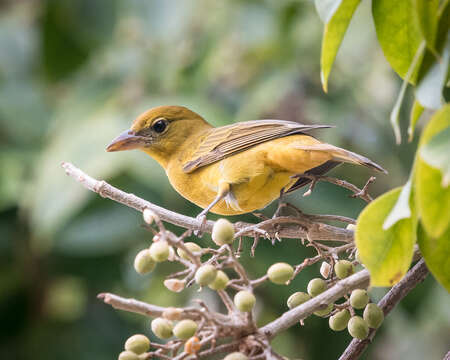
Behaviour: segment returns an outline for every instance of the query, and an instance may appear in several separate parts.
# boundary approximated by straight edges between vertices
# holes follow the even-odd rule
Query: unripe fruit
[[[334,315],[329,318],[329,324],[330,328],[334,331],[339,331],[344,330],[347,326],[348,323],[351,316],[350,313],[348,309],[345,309],[338,312]]]
[[[179,320],[181,317],[182,312],[183,314],[183,309],[172,307],[167,307],[162,314],[162,317],[169,320]]]
[[[286,263],[280,262],[281,263],[276,263],[269,267],[267,274],[269,278],[270,281],[276,284],[285,284],[292,278],[294,271],[293,267],[290,265]]]
[[[255,296],[249,291],[243,290],[245,291],[240,291],[235,295],[234,300],[234,304],[236,305],[237,309],[241,311],[242,312],[250,312],[253,308],[255,304],[256,300]]]
[[[364,319],[367,323],[370,328],[378,328],[382,323],[384,319],[384,314],[382,310],[378,305],[373,303],[368,303],[363,313],[363,317]]]
[[[369,331],[368,325],[366,321],[362,318],[359,316],[353,316],[349,321],[347,326],[348,330],[348,331],[353,338],[356,338],[362,340],[366,338],[367,338]]]
[[[133,352],[129,351],[124,351],[119,354],[118,360],[139,360],[139,356]]]
[[[212,283],[215,279],[217,275],[217,269],[212,265],[208,264],[202,266],[196,271],[195,278],[196,283],[201,286],[206,286]]]
[[[212,232],[212,240],[219,246],[227,244],[231,244],[234,240],[234,233],[235,235],[234,227],[232,223],[225,219],[218,219],[214,224]]]
[[[189,354],[192,355],[196,354],[200,349],[201,347],[200,341],[197,336],[196,338],[195,336],[187,340],[184,347],[184,351]]]
[[[224,290],[227,286],[229,282],[229,279],[226,273],[221,270],[220,269],[217,273],[216,277],[213,282],[208,285],[211,289],[216,291],[220,290]]]
[[[320,278],[313,278],[315,279],[310,280],[307,286],[307,292],[313,297],[314,297],[325,291],[327,287],[326,281]]]
[[[151,272],[155,268],[156,264],[152,257],[151,256],[150,252],[148,249],[144,249],[139,252],[136,256],[134,260],[134,267],[137,273],[141,274],[142,275]]]
[[[147,208],[143,210],[143,218],[145,222],[149,225],[150,225],[154,222],[152,221],[157,221],[159,220],[158,215],[157,215],[151,210]]]
[[[146,336],[139,334],[129,337],[125,343],[125,350],[127,350],[139,355],[149,350],[150,348],[150,341]]]
[[[238,352],[235,352],[228,355],[223,359],[226,360],[248,360],[248,357],[242,353]]]
[[[203,249],[197,244],[192,242],[188,242],[184,244],[185,246],[190,252],[194,254],[199,252]],[[177,250],[177,254],[183,259],[189,261],[191,260],[187,254],[183,249],[179,248]]]
[[[357,309],[361,309],[365,307],[368,303],[369,299],[369,297],[366,290],[360,289],[356,289],[354,290],[353,290],[350,296],[350,304],[353,308]]]
[[[154,261],[158,262],[162,262],[167,260],[169,256],[170,252],[168,243],[163,240],[159,240],[161,241],[153,242],[149,249],[151,255]]]
[[[332,302],[330,305],[329,303],[325,309],[315,311],[313,314],[320,317],[324,317],[331,313],[332,309],[333,310],[334,305]]]
[[[346,278],[354,273],[354,267],[352,263],[350,261],[346,260],[340,260],[335,264],[334,268],[337,278],[342,279]]]
[[[155,318],[151,323],[151,328],[154,334],[158,337],[162,339],[167,339],[171,337],[172,337],[173,323],[170,321],[166,319],[162,318]]]
[[[177,324],[175,326],[173,329],[173,334],[178,338],[184,340],[186,340],[190,338],[194,335],[196,331],[198,326],[196,322],[192,320],[188,319],[186,319],[181,321]]]
[[[327,262],[322,262],[320,269],[320,274],[321,274],[323,278],[327,279],[329,277],[331,270],[331,265]]]
[[[308,294],[304,292],[295,292],[288,298],[287,302],[287,306],[291,309],[302,304],[307,301],[311,299],[312,297]]]
[[[185,281],[184,280],[174,279],[167,279],[165,280],[164,281],[164,286],[171,291],[176,292],[180,292],[184,289],[185,285]]]

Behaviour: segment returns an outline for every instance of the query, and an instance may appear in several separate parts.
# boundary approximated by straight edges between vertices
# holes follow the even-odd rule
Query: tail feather
[[[307,145],[297,145],[296,148],[304,150],[317,151],[326,151],[332,155],[332,160],[362,165],[376,170],[383,173],[387,174],[388,172],[383,168],[379,165],[367,158],[363,156],[347,150],[328,144],[322,143],[321,144]]]

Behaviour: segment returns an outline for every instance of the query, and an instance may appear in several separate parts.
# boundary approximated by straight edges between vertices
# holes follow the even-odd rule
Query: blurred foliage
[[[21,0],[0,1],[0,357],[11,359],[111,359],[117,356],[126,337],[137,332],[149,333],[149,322],[139,316],[115,311],[96,300],[97,292],[114,291],[158,304],[178,306],[199,295],[214,306],[212,292],[191,290],[175,295],[164,288],[158,279],[174,269],[161,267],[149,277],[138,276],[132,269],[133,256],[150,241],[138,213],[89,193],[64,175],[59,162],[71,161],[91,175],[175,211],[194,216],[200,210],[176,194],[155,162],[139,152],[107,154],[104,150],[107,143],[145,109],[162,104],[186,105],[216,125],[260,118],[272,118],[337,125],[318,135],[324,140],[368,156],[389,170],[389,176],[380,176],[371,188],[373,196],[406,182],[417,142],[396,147],[388,119],[400,83],[378,47],[368,0],[360,3],[336,59],[328,95],[323,94],[319,77],[322,25],[312,2],[296,0],[239,1],[175,0]],[[370,359],[401,358],[417,359],[443,357],[450,325],[447,300],[432,278],[416,288],[388,319],[366,355]],[[350,340],[348,333],[333,333],[322,319],[310,318],[304,327],[294,327],[274,340],[275,349],[284,355],[309,359],[337,358]],[[347,192],[330,184],[319,184],[309,199],[296,192],[289,199],[307,212],[330,213],[356,217],[364,205],[360,199],[347,199]],[[268,241],[260,244],[253,260],[246,251],[242,258],[249,271],[258,277],[276,260],[297,264],[311,252],[300,245],[294,253],[291,241],[276,244],[276,252]],[[267,284],[256,293],[264,302],[258,309],[261,324],[271,320],[287,309],[284,302],[293,291],[304,289],[309,278],[317,275],[318,269],[308,269],[288,287]],[[370,174],[367,170],[345,165],[333,173],[362,186]],[[401,114],[401,126],[407,128],[408,114]],[[73,308],[72,314],[61,314],[61,307]],[[245,220],[254,221],[254,216],[246,215]],[[208,244],[208,236],[199,241]]]

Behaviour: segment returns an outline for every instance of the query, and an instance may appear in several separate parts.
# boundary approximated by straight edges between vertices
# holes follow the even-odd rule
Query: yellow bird
[[[365,157],[349,151],[320,141],[306,133],[311,130],[331,127],[323,125],[303,125],[295,122],[276,120],[261,120],[242,122],[215,128],[196,113],[183,106],[161,106],[150,109],[139,116],[133,123],[130,129],[121,134],[107,147],[107,151],[118,151],[134,149],[142,150],[156,160],[165,170],[171,184],[179,194],[204,209],[198,216],[203,218],[209,211],[223,215],[236,215],[250,212],[263,208],[280,196],[281,191],[289,192],[307,184],[310,180],[303,178],[292,178],[297,174],[322,174],[343,162],[361,165],[386,173],[383,168]]]

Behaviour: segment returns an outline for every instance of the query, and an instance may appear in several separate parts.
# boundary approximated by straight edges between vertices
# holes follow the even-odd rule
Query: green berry
[[[348,330],[348,331],[353,338],[356,338],[362,340],[368,337],[369,329],[367,322],[364,319],[359,316],[353,316],[349,321],[347,326]]]
[[[267,274],[269,278],[270,281],[276,284],[285,284],[292,278],[294,271],[293,267],[290,265],[286,263],[280,262],[281,263],[276,263],[269,267]]]
[[[245,291],[240,291],[235,295],[234,300],[234,304],[236,305],[237,309],[241,311],[242,312],[250,312],[253,308],[255,304],[256,300],[255,296],[249,291],[247,291],[243,290]]]
[[[201,286],[206,286],[212,283],[215,279],[217,275],[217,269],[212,265],[207,264],[202,266],[196,271],[195,278],[196,283]]]
[[[137,273],[141,274],[142,275],[151,272],[155,268],[156,264],[154,260],[152,258],[149,250],[148,249],[144,249],[139,252],[136,256],[134,262],[134,267]]]
[[[169,256],[170,252],[168,243],[164,240],[160,240],[156,242],[153,242],[149,249],[151,255],[154,261],[159,262],[163,262],[167,260]]]
[[[311,299],[311,296],[308,294],[304,292],[295,292],[288,298],[287,302],[287,306],[291,309],[298,306]]]
[[[199,245],[193,242],[188,242],[184,244],[187,249],[192,253],[194,254],[200,252],[202,249]],[[191,260],[187,254],[183,249],[179,248],[177,250],[177,254],[183,259],[189,261]]]
[[[139,355],[149,350],[150,348],[150,341],[146,336],[139,334],[129,337],[125,343],[125,350],[127,350]]]
[[[135,353],[130,351],[122,351],[119,355],[118,360],[139,360],[139,356]]]
[[[364,319],[367,323],[370,328],[378,328],[382,323],[384,319],[384,314],[382,310],[378,305],[373,303],[368,303],[363,313],[363,317]]]
[[[216,277],[213,282],[208,285],[211,289],[216,291],[220,290],[224,290],[227,286],[229,282],[229,279],[226,273],[221,270],[220,269],[217,273]]]
[[[313,314],[320,317],[324,317],[331,313],[332,309],[333,310],[334,305],[332,302],[330,305],[329,303],[325,309],[315,311]]]
[[[184,340],[186,340],[193,336],[197,330],[198,324],[194,321],[189,319],[181,320],[178,324],[177,323],[173,329],[173,334],[178,338]]]
[[[158,337],[162,339],[167,339],[173,336],[173,323],[170,321],[166,319],[162,318],[155,318],[151,323],[151,328],[154,334]]]
[[[225,219],[218,219],[214,224],[212,232],[212,240],[219,246],[227,244],[231,244],[234,240],[234,233],[235,235],[234,227],[232,223]]]
[[[311,280],[310,280],[307,286],[307,292],[313,297],[314,297],[325,291],[327,287],[326,281],[320,278],[315,278]]]
[[[338,261],[337,261],[334,267],[334,268],[336,275],[339,279],[343,279],[353,274],[354,272],[354,267],[352,263],[350,261],[346,260],[340,260]]]
[[[357,290],[353,290],[350,296],[350,304],[353,308],[357,309],[361,309],[365,307],[368,303],[369,299],[369,297],[366,290],[360,289],[355,289]]]
[[[329,318],[329,324],[330,328],[334,331],[339,331],[344,330],[347,326],[348,323],[351,316],[350,313],[348,309],[345,309],[338,312],[334,315]]]
[[[225,357],[224,360],[248,360],[248,357],[242,353],[238,352],[233,352]]]

